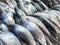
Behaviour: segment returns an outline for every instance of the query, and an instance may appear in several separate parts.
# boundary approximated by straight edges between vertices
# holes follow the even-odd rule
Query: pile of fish
[[[0,0],[0,45],[60,45],[60,0]]]

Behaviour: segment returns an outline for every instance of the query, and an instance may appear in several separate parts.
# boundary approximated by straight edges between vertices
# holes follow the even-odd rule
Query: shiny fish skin
[[[58,40],[56,40],[56,38],[54,38],[54,36],[48,34],[46,34],[49,37],[49,39],[52,39],[52,42],[54,40],[56,43],[59,44],[59,41]],[[33,17],[35,17],[41,20],[41,21],[43,20],[44,22],[43,23],[45,23],[46,20],[40,16],[37,15],[33,15]],[[48,23],[46,22],[47,25]],[[44,20],[43,19],[44,19]],[[44,20],[45,20],[45,21]],[[50,26],[50,25],[49,26]]]
[[[20,17],[24,20],[27,20],[32,22],[36,24],[38,27],[39,25],[39,28],[43,29],[40,31],[45,32],[49,34],[50,34],[48,30],[45,26],[39,19],[32,17],[34,15],[29,15],[31,16],[26,16]]]
[[[39,12],[43,11],[43,9],[39,6],[40,5],[34,2],[32,2],[32,6],[33,4],[34,6],[38,11]]]
[[[25,21],[22,25],[30,31],[35,39],[40,43],[43,45],[47,45],[46,42],[43,32],[38,28],[38,26],[31,22]],[[33,33],[33,31],[34,31],[34,32]]]
[[[53,45],[53,44],[49,39],[47,36],[45,36],[46,38],[47,45]]]
[[[4,11],[2,14],[2,18],[5,24],[6,23],[8,25],[14,25],[15,23],[14,19]]]
[[[31,0],[23,0],[25,1],[21,0],[22,1],[19,0],[15,1],[19,3],[17,3],[18,5],[19,10],[20,9],[28,15],[36,13],[34,12],[37,11],[35,7],[31,4]],[[28,4],[27,5],[27,3],[28,3]]]
[[[13,9],[17,7],[17,4],[15,0],[6,0],[6,1],[9,5],[9,6],[13,8]]]
[[[19,15],[19,17],[23,16],[27,16],[26,15],[23,11],[18,8],[17,7],[15,11],[17,14],[15,15]]]
[[[21,45],[21,44],[17,38],[11,33],[7,32],[3,32],[1,33],[0,34],[0,39],[4,41],[3,42],[7,45]],[[3,37],[4,37],[4,38],[3,39]],[[11,39],[12,39],[12,40],[11,41]]]
[[[60,45],[60,1],[58,0],[0,0],[0,45]]]
[[[48,20],[52,21],[52,23],[54,23],[59,28],[60,26],[59,26],[60,25],[57,18],[57,13],[55,13],[56,11],[53,10],[49,10],[49,11],[46,10],[46,11],[44,11],[46,14],[48,14],[48,15],[44,16],[44,12],[42,16],[40,12],[40,16],[47,18]],[[52,14],[52,11],[54,11],[54,14]],[[59,32],[59,30],[57,32]],[[49,18],[48,17],[49,16]],[[38,13],[37,13],[38,14]],[[53,21],[52,20],[53,20]]]
[[[32,0],[37,3],[41,6],[43,10],[46,10],[50,8],[41,1],[39,0]]]
[[[60,13],[56,13],[58,12],[54,10],[49,10],[50,11],[45,11],[42,13],[40,13],[40,12],[35,14],[39,15],[40,14],[41,16],[45,16],[45,17],[55,23],[56,25],[56,26],[60,27],[59,25],[59,21],[58,20],[60,19],[57,18],[59,14]],[[54,13],[51,12],[53,11]],[[56,20],[54,21],[51,20]],[[57,14],[58,14],[58,15],[57,16]]]
[[[23,27],[24,26],[18,25],[16,24],[14,27],[13,33],[14,32],[17,36],[18,38],[22,38],[23,40],[27,42],[27,44],[32,45],[36,45],[33,37],[29,31]]]
[[[3,11],[15,13],[14,9],[9,6],[8,4],[0,2],[0,11]]]
[[[26,45],[28,44],[23,41],[21,41],[21,45]]]

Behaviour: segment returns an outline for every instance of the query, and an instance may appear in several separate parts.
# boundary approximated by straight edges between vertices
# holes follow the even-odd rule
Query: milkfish
[[[39,4],[43,10],[49,9],[50,8],[46,5],[40,0],[32,0],[35,2]]]
[[[42,32],[40,28],[39,30],[39,27],[37,25],[32,22],[24,20],[22,24],[20,24],[26,28],[26,29],[30,31],[36,41],[37,40],[40,44],[44,45],[47,45],[46,42],[43,32]]]
[[[33,17],[35,17],[41,20],[44,24],[47,24],[45,26],[47,25],[48,27],[50,26],[51,29],[53,29],[52,31],[54,32],[55,31],[56,32],[54,29],[51,27],[51,25],[49,24],[49,22],[46,22],[46,20],[45,20],[46,19],[40,16],[37,15],[33,15]],[[58,43],[57,44],[59,44],[59,41],[55,38],[52,35],[46,34],[52,42],[53,40]],[[49,26],[48,25],[49,25]],[[53,30],[54,30],[54,31]]]
[[[28,15],[33,14],[37,11],[35,7],[31,4],[31,0],[20,0],[22,1],[18,0],[15,2],[19,2],[17,3],[18,5],[19,10],[20,9]]]
[[[13,26],[13,30],[12,30],[15,35],[16,35],[19,40],[20,40],[20,38],[24,40],[28,45],[36,45],[35,41],[33,37],[29,31],[27,29],[20,25],[16,24]]]
[[[14,9],[9,6],[8,4],[1,2],[0,3],[0,11],[4,11],[8,12],[15,13]]]
[[[14,25],[15,23],[14,19],[4,11],[3,10],[2,17],[3,22],[7,24],[8,25]]]
[[[32,5],[36,8],[38,12],[43,11],[43,9],[39,6],[40,5],[34,2],[32,2]]]
[[[19,17],[23,16],[27,16],[26,15],[21,9],[17,8],[15,10],[16,15],[20,16]]]
[[[47,44],[48,45],[54,45],[47,36],[45,36]]]
[[[32,17],[32,15],[28,16],[26,16],[20,17],[24,20],[27,20],[32,22],[36,24],[40,29],[43,29],[41,31],[45,33],[45,32],[49,34],[50,34],[48,30],[45,26],[39,19]]]
[[[0,45],[21,45],[21,44],[17,38],[16,39],[16,35],[15,37],[12,33],[8,32],[3,32],[1,29],[0,31]],[[2,42],[2,43],[1,44],[1,42]]]
[[[15,0],[5,0],[10,7],[14,9],[15,8],[17,7],[17,4]]]
[[[45,11],[48,15],[49,13],[50,18],[48,19],[50,20],[59,28],[60,28],[59,24],[60,26],[58,19],[59,21],[58,16],[59,15],[60,15],[58,11],[54,10],[50,10],[46,12],[47,11]],[[52,12],[53,12],[53,13],[52,14]],[[58,14],[58,15],[57,16],[57,14]],[[53,20],[54,20],[54,21],[53,22]]]

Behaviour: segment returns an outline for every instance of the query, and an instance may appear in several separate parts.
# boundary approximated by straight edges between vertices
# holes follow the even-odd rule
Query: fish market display
[[[60,45],[60,0],[0,0],[0,45]]]

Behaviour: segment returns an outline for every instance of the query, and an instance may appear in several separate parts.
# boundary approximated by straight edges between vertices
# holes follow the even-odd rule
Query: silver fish
[[[32,22],[24,20],[22,25],[27,29],[30,31],[36,41],[37,40],[40,44],[44,45],[47,45],[46,42],[43,32],[41,31],[37,25]]]
[[[46,41],[48,45],[53,45],[53,44],[46,35],[45,38],[46,36]]]
[[[23,0],[25,1],[21,0],[22,1],[18,0],[17,0],[19,9],[20,9],[26,13],[27,15],[34,14],[36,12],[36,8],[31,4],[31,0]],[[19,1],[19,2],[18,3],[18,1]]]
[[[20,38],[21,45],[28,45],[26,42],[21,39]]]
[[[55,4],[56,5],[60,4],[55,0],[51,0],[52,4],[52,8]]]
[[[27,20],[32,22],[36,24],[38,27],[39,25],[39,28],[43,29],[41,31],[45,32],[49,34],[50,34],[48,30],[42,22],[38,19],[31,16],[24,16],[20,18],[24,19],[22,20]]]
[[[8,12],[15,13],[14,9],[10,7],[9,6],[9,5],[2,2],[0,2],[0,10]]]
[[[17,4],[15,0],[5,0],[9,6],[13,8],[13,9],[17,7]]]
[[[2,18],[5,24],[6,23],[8,25],[14,25],[15,23],[14,19],[4,11],[2,14]]]
[[[39,6],[40,5],[34,2],[32,2],[32,4],[38,11],[39,12],[43,11],[43,9]]]
[[[18,8],[16,8],[16,12],[19,16],[19,17],[23,16],[27,16],[26,15],[23,11]]]
[[[48,13],[46,14],[49,14],[50,18],[49,18],[52,22],[56,24],[58,28],[59,27],[60,29],[60,25],[57,17],[58,17],[59,14],[59,12],[54,10],[50,10],[46,12]],[[52,12],[53,12],[53,13],[52,14]],[[54,21],[53,22],[53,20],[54,20]],[[57,14],[58,14],[58,15],[57,15]]]
[[[56,0],[59,4],[60,4],[60,0]]]
[[[43,17],[42,16],[38,16],[38,15],[33,15],[33,17],[35,17],[38,18],[39,20],[41,20],[48,29],[49,30],[49,28],[52,29],[53,33],[56,32],[55,29],[52,27],[52,25],[49,24],[49,22],[47,21],[47,19],[45,20],[45,17],[43,16]],[[52,35],[46,34],[46,36],[48,36],[49,38],[53,42],[53,39],[57,44],[59,44],[59,41],[58,40],[56,40],[56,38],[54,38],[55,36],[52,36],[53,34]],[[48,26],[49,25],[49,26]],[[49,28],[48,27],[49,27]],[[54,31],[53,31],[54,30]]]
[[[48,20],[44,18],[45,20],[49,22],[50,25],[52,25],[56,32],[52,32],[54,31],[51,32],[58,38],[55,39],[60,38],[58,34],[59,33],[59,29],[52,23]],[[51,41],[54,43],[56,42]],[[58,42],[60,41],[58,40],[57,40]],[[58,43],[57,42],[57,44],[58,44]]]
[[[32,0],[34,1],[40,5],[42,9],[47,10],[45,9],[49,9],[50,8],[46,5],[40,0]]]
[[[21,44],[17,38],[11,33],[7,32],[3,32],[1,33],[0,31],[0,38],[3,42],[4,43],[0,45],[21,45]],[[4,37],[4,38],[3,39],[3,37]]]
[[[28,45],[36,45],[35,41],[33,37],[29,31],[25,28],[23,26],[19,25],[16,24],[14,27],[13,33],[14,32],[20,40],[21,37],[25,42],[27,42]]]

